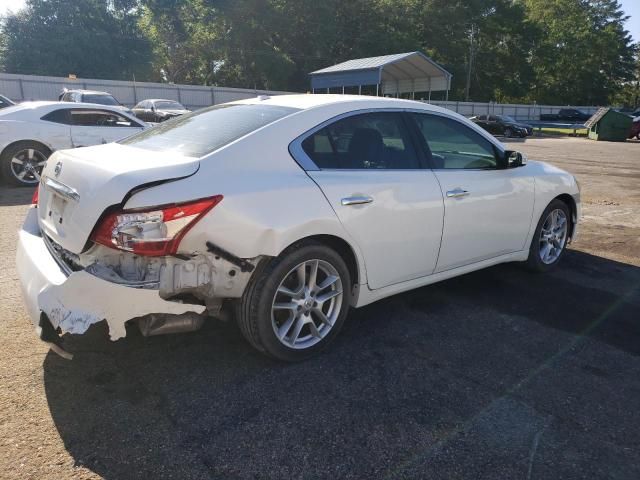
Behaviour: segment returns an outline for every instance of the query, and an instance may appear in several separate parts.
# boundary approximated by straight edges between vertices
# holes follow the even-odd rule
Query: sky
[[[627,22],[626,27],[630,32],[636,42],[640,42],[640,0],[619,0],[626,14],[631,17]],[[9,11],[16,11],[24,5],[25,0],[0,0],[0,14],[6,13]]]

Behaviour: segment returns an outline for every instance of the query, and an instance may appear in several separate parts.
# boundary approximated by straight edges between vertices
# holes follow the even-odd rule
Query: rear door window
[[[408,130],[400,113],[394,112],[373,112],[364,114],[354,115],[337,121],[313,133],[302,142],[302,148],[309,158],[321,169],[417,169],[421,167]]]
[[[54,111],[50,112],[42,117],[41,120],[62,124],[70,124],[69,114],[69,110],[65,108],[54,110]]]
[[[75,109],[71,111],[71,123],[75,126],[102,127],[139,127],[140,125],[126,117],[117,113],[103,110],[83,109]]]

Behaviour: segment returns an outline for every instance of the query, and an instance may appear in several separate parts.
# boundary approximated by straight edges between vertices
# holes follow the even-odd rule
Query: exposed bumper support
[[[79,334],[84,332],[93,324],[103,320],[107,320],[111,340],[116,340],[125,336],[125,322],[131,319],[151,314],[167,314],[180,315],[188,312],[203,313],[205,309],[203,305],[179,303],[162,299],[158,290],[135,288],[114,283],[97,277],[85,271],[74,272],[67,276],[47,248],[39,232],[36,209],[32,208],[28,213],[22,229],[19,233],[17,251],[17,268],[25,302],[30,318],[41,336],[40,322],[42,312],[46,315],[55,331],[58,327],[64,332]]]

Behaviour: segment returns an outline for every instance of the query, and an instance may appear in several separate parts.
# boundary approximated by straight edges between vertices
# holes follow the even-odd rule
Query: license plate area
[[[64,220],[64,216],[66,208],[67,208],[68,200],[60,196],[53,192],[50,193],[47,208],[47,214],[49,222],[54,226],[61,225]]]

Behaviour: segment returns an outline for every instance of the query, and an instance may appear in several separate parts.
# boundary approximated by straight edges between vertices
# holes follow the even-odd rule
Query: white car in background
[[[295,95],[259,98],[210,107],[183,116],[114,144],[54,153],[43,172],[37,204],[30,209],[18,239],[17,266],[28,311],[41,337],[60,352],[61,333],[83,334],[92,324],[106,320],[112,341],[126,335],[125,323],[135,321],[145,335],[196,330],[207,317],[235,316],[244,335],[255,348],[271,356],[288,361],[305,359],[335,339],[350,307],[361,307],[384,297],[500,263],[520,260],[539,272],[555,267],[575,232],[580,212],[580,193],[573,175],[541,162],[527,162],[520,153],[508,151],[491,135],[454,112],[417,102],[361,96],[323,95]]]
[[[64,102],[26,102],[0,110],[0,172],[5,182],[20,186],[37,185],[43,167],[48,157],[57,150],[73,148],[113,142],[143,130],[147,125],[134,116],[122,111],[116,107]]]

